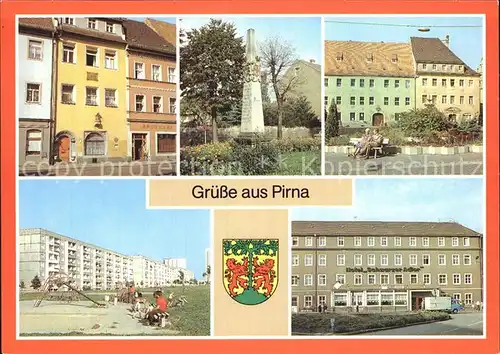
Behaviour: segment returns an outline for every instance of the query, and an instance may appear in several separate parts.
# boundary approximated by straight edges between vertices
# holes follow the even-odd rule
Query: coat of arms
[[[224,287],[229,296],[234,300],[243,305],[257,305],[262,303],[272,296],[277,287],[278,281],[279,240],[274,240],[258,239],[223,239],[223,253]]]

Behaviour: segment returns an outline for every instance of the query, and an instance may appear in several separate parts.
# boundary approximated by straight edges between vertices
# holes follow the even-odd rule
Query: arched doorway
[[[69,162],[71,160],[72,152],[72,146],[75,140],[72,133],[66,131],[62,131],[56,135],[55,144],[55,154],[58,158],[59,161]]]
[[[104,156],[106,153],[106,142],[105,138],[101,133],[97,132],[90,132],[86,137],[84,143],[84,150],[86,156]]]
[[[383,125],[384,119],[384,115],[381,113],[374,113],[372,117],[372,126],[379,126]]]

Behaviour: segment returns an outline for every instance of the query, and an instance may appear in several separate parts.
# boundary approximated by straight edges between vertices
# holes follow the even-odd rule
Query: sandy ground
[[[138,318],[133,318],[129,311],[130,305],[120,303],[115,306],[110,302],[107,308],[100,308],[92,307],[93,304],[89,301],[80,301],[71,303],[67,303],[52,301],[42,301],[39,307],[33,307],[35,301],[22,301],[19,303],[20,315],[20,334],[28,334],[37,333],[41,334],[56,333],[64,333],[77,332],[95,335],[104,334],[127,335],[139,335],[156,334],[173,335],[179,332],[166,328],[153,327],[142,324]]]

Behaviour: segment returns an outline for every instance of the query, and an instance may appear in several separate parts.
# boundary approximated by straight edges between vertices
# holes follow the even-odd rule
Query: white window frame
[[[346,282],[346,275],[344,274],[336,274],[335,276],[335,280],[336,284],[337,282],[341,284],[345,284]],[[340,282],[339,278],[341,277],[343,278],[343,282]]]
[[[401,247],[402,245],[402,238],[400,237],[395,237],[394,240],[394,246],[397,247]]]
[[[87,106],[91,106],[95,107],[100,106],[100,90],[98,86],[85,86],[85,105]],[[90,89],[95,89],[96,91],[96,103],[95,105],[91,104],[88,104],[88,94],[87,90]]]
[[[376,266],[376,255],[374,254],[368,254],[367,257],[367,265],[370,266]],[[371,261],[372,260],[374,261]]]
[[[99,49],[101,48],[97,47],[86,45],[85,48],[85,66],[88,67],[95,68],[99,68],[100,51]],[[95,65],[91,66],[92,65],[87,65],[87,57],[89,49],[94,50],[96,51],[95,56]]]
[[[42,83],[34,82],[26,82],[26,86],[25,103],[28,104],[41,104],[42,102]],[[28,86],[31,85],[38,85],[38,101],[28,101]]]
[[[368,236],[368,240],[367,243],[368,247],[375,247],[375,237],[371,236],[369,238]]]
[[[464,237],[463,240],[463,246],[466,247],[470,247],[470,238],[468,237]]]
[[[168,66],[167,69],[167,79],[169,83],[173,83],[175,84],[177,80],[177,77],[176,68],[171,66]],[[173,74],[170,74],[170,71],[172,68]],[[172,79],[173,77],[173,81]]]
[[[385,273],[381,274],[380,275],[380,285],[389,285],[390,283],[390,279],[389,274]],[[387,279],[387,282],[383,282],[384,277],[385,278]]]
[[[62,51],[61,62],[65,64],[76,64],[77,60],[77,47],[76,43],[70,42],[62,42]],[[73,54],[72,61],[64,61],[66,49],[64,48],[67,47],[69,53],[69,51],[70,47]]]
[[[430,267],[431,263],[431,256],[428,254],[423,254],[422,257],[422,265],[424,266],[429,265]],[[427,263],[426,265],[424,261],[425,257],[427,257],[429,262],[428,265]]]
[[[383,266],[388,266],[389,264],[388,259],[388,255],[386,254],[381,254],[380,257],[380,265]],[[384,264],[384,260],[385,258],[385,262]]]
[[[452,276],[453,285],[460,285],[461,283],[461,274],[459,273],[453,273]],[[455,281],[455,276],[458,276],[458,282]]]
[[[75,100],[76,94],[75,96],[76,87],[74,84],[70,84],[62,83],[61,86],[61,103],[64,104],[76,104],[76,98]],[[70,86],[72,87],[71,98],[71,102],[64,102],[63,98],[64,93],[63,88],[65,86]]]
[[[411,285],[418,284],[419,280],[419,278],[418,273],[410,273],[409,276],[409,284]],[[414,283],[412,283],[412,277],[416,277],[416,282]]]
[[[150,112],[158,114],[162,114],[164,113],[163,96],[161,96],[153,95],[151,99],[152,101],[152,111]],[[160,110],[159,112],[155,112],[154,109],[155,102],[154,99],[156,98],[160,98]]]
[[[327,275],[325,274],[318,274],[318,286],[327,286]],[[324,280],[324,284],[322,281],[320,280]]]
[[[465,284],[469,285],[473,284],[473,282],[472,273],[465,273],[464,276],[464,280],[463,284]],[[468,275],[470,278],[470,282],[468,282],[466,281],[467,277]]]
[[[417,245],[416,237],[410,237],[409,240],[409,246],[412,247],[416,247]]]
[[[472,256],[469,254],[464,254],[463,257],[463,265],[472,265]],[[469,260],[467,264],[465,260],[466,258],[467,256]]]
[[[387,247],[388,245],[388,238],[386,237],[380,237],[380,243],[381,247]]]
[[[312,254],[305,254],[304,257],[304,266],[314,266],[314,259]],[[310,262],[307,261],[310,260]]]
[[[438,284],[441,285],[447,285],[448,283],[447,274],[440,273],[439,275],[438,273]],[[445,281],[444,283],[442,282],[441,281],[441,276],[444,276],[445,277]]]
[[[293,254],[291,258],[292,258],[292,266],[300,266],[300,256],[296,254]]]
[[[464,296],[464,304],[467,305],[472,305],[473,303],[473,294],[471,293],[465,293]]]
[[[146,95],[144,94],[138,93],[134,95],[134,112],[143,112],[141,113],[147,112],[147,104]],[[143,101],[142,108],[143,108],[141,111],[137,111],[137,98],[138,96],[142,96],[143,97]]]
[[[108,22],[106,22],[105,25],[105,29],[107,33],[115,33],[115,24]],[[111,31],[108,31],[108,26],[111,26]]]
[[[318,257],[318,266],[326,267],[327,265],[327,255],[325,254],[319,254]],[[322,261],[323,259],[324,261],[324,262]]]
[[[446,254],[438,254],[438,266],[446,266]],[[445,257],[443,259],[445,260],[443,261],[445,262],[441,263],[441,257]]]
[[[353,276],[353,285],[363,285],[363,274],[361,273],[355,273]],[[358,284],[357,279],[360,279],[360,281]]]
[[[314,285],[314,281],[313,276],[312,274],[304,274],[303,285],[306,286],[312,286]],[[311,281],[310,285],[309,283],[308,285],[306,279],[310,279]]]
[[[98,28],[98,21],[95,19],[87,19],[87,27],[85,28],[92,30],[97,30]],[[90,24],[92,21],[94,25],[94,27],[91,27]]]
[[[458,254],[452,254],[452,263],[451,261],[452,266],[455,265],[460,265],[460,255]],[[457,263],[454,263],[455,258],[457,261]]]
[[[432,284],[432,275],[429,273],[424,273],[422,276],[422,281],[424,285],[428,285]],[[427,284],[425,281],[426,276],[428,276],[429,280],[429,281]]]
[[[354,257],[354,265],[357,266],[362,266],[363,263],[362,254],[355,254]],[[359,259],[359,263],[358,261]]]
[[[397,285],[403,285],[404,283],[404,275],[400,273],[396,274],[394,274],[394,284]],[[396,279],[398,278],[396,277],[400,277],[401,281],[399,284]]]
[[[299,286],[300,282],[300,276],[296,274],[292,274],[291,279],[291,286]],[[297,282],[295,285],[293,281],[295,278],[297,281]]]
[[[164,81],[163,80],[163,77],[162,68],[161,64],[151,64],[151,81],[160,82]],[[154,67],[158,67],[159,69],[159,80],[155,80],[154,75]]]
[[[112,70],[118,70],[118,55],[117,51],[113,50],[109,50],[107,48],[104,52],[105,59],[104,64],[105,69]],[[112,57],[113,59],[113,66],[109,68],[107,64],[109,62],[107,61],[108,57]]]
[[[438,247],[445,247],[446,243],[446,241],[445,237],[439,237],[438,240]]]
[[[326,237],[322,236],[320,238],[319,236],[318,243],[318,247],[326,247]]]
[[[429,247],[430,245],[430,241],[429,237],[423,237],[422,240],[422,247]]]
[[[337,246],[340,247],[344,247],[345,245],[345,241],[344,237],[337,237]]]
[[[327,302],[327,296],[325,295],[318,295],[317,301],[318,305],[321,304],[326,304]]]
[[[376,274],[375,274],[369,273],[371,274],[367,274],[367,284],[370,285],[376,285],[377,283]],[[373,283],[370,283],[370,277],[373,277]]]
[[[309,308],[313,306],[313,296],[311,295],[304,295],[304,308]],[[310,302],[310,305],[306,305],[307,302]]]
[[[44,44],[43,40],[34,38],[28,38],[28,60],[39,61],[43,61],[44,57]],[[39,49],[40,57],[41,58],[37,58],[31,57],[31,53],[32,43],[33,43],[35,47]]]
[[[313,238],[309,236],[310,237],[306,237],[305,240],[305,247],[312,247],[313,245]]]
[[[417,266],[418,264],[418,255],[416,254],[410,254],[409,257],[409,265],[412,266]],[[412,262],[412,256],[414,256],[415,262]]]
[[[345,266],[345,254],[337,254],[337,266]],[[342,262],[339,261],[342,259]]]
[[[136,80],[145,80],[146,78],[146,73],[145,66],[144,62],[142,62],[134,61],[134,77],[132,77]],[[137,70],[136,65],[138,64],[142,65],[142,78],[139,78],[137,74]]]
[[[457,237],[453,237],[452,240],[452,247],[459,247],[459,238]]]
[[[114,88],[105,88],[104,99],[105,97],[105,107],[114,107],[112,108],[118,107],[118,90]],[[106,91],[114,91],[115,95],[114,100],[115,100],[115,104],[113,105],[108,105],[106,102]]]
[[[362,241],[361,237],[355,237],[354,240],[354,246],[357,247],[361,247],[362,245]]]
[[[402,266],[403,264],[403,255],[401,254],[395,254],[394,257],[393,262],[394,260],[394,265],[397,266]],[[397,262],[397,260],[399,257],[399,262]]]
[[[292,237],[292,247],[298,247],[299,245],[299,238],[297,237]]]

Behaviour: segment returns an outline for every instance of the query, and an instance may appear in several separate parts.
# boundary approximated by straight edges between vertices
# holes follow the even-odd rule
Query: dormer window
[[[369,53],[371,54],[368,54],[366,58],[367,62],[373,62],[373,54]]]
[[[435,64],[432,65],[432,70],[437,70],[437,65]]]
[[[342,52],[338,52],[336,55],[336,60],[338,61],[342,61],[343,59],[343,54]]]
[[[115,32],[114,28],[114,24],[110,23],[106,23],[106,32],[110,33],[114,33]]]
[[[97,29],[97,21],[94,19],[88,19],[87,27],[90,29],[94,30]]]
[[[397,54],[393,54],[391,59],[392,63],[396,63],[398,62],[398,58]]]
[[[458,68],[459,71],[463,71],[463,66],[461,65],[459,65]]]
[[[442,66],[442,70],[445,71],[447,70],[447,66],[443,64]]]

